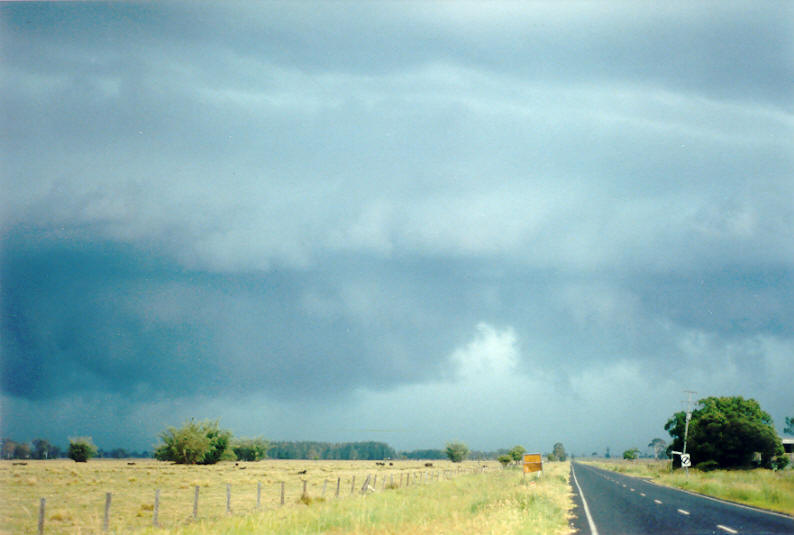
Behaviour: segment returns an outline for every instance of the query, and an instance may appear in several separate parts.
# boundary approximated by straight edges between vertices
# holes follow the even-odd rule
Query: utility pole
[[[686,450],[687,444],[688,428],[691,420],[693,403],[693,395],[698,392],[687,390],[683,391],[688,394],[686,413],[685,428],[683,447],[682,453],[686,455],[687,448]],[[684,467],[687,474],[688,474],[688,467]]]

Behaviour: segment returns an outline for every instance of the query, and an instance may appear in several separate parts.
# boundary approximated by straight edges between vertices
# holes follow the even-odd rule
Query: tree
[[[785,419],[786,425],[784,429],[784,433],[788,435],[794,435],[794,417],[786,417]]]
[[[653,449],[654,453],[654,458],[661,459],[662,454],[664,453],[667,446],[666,441],[660,438],[654,438],[648,445],[648,447]]]
[[[47,440],[43,439],[34,439],[32,442],[33,447],[32,452],[32,458],[37,459],[47,459],[52,457],[50,454],[53,447]]]
[[[635,448],[631,448],[633,449],[625,450],[623,453],[623,458],[629,460],[636,460],[638,457],[639,449]]]
[[[5,437],[2,441],[2,458],[7,459],[11,459],[14,455],[14,453],[17,443],[11,439]]]
[[[95,446],[91,437],[77,437],[68,439],[70,442],[68,452],[68,457],[72,459],[76,462],[85,462],[89,459],[97,454],[97,447]]]
[[[605,458],[609,459],[611,457],[610,452],[610,447],[606,447],[605,454]]]
[[[446,445],[446,449],[445,451],[448,458],[453,462],[457,463],[461,462],[465,459],[469,452],[468,447],[464,443],[460,442],[451,442]]]
[[[267,457],[267,451],[269,444],[264,438],[259,437],[254,439],[240,439],[233,442],[232,449],[238,460],[247,461],[258,461]]]
[[[14,453],[13,455],[15,459],[29,459],[31,456],[31,446],[27,443],[17,443],[14,449]]]
[[[526,449],[519,445],[517,445],[510,449],[508,453],[512,460],[518,463],[523,457],[524,453],[526,453]]]
[[[214,464],[221,460],[235,460],[234,454],[230,448],[231,432],[220,429],[218,421],[209,421],[197,422],[192,419],[179,428],[170,427],[161,433],[160,437],[163,443],[156,448],[154,455],[156,459],[171,461],[181,464]]]
[[[738,396],[730,397],[710,397],[699,400],[697,408],[692,412],[687,443],[687,450],[696,466],[701,463],[707,463],[724,468],[752,466],[755,453],[761,453],[761,467],[772,468],[774,464],[780,466],[783,462],[784,452],[781,441],[772,424],[771,416],[760,408],[758,401]],[[676,412],[664,426],[674,440],[667,449],[668,456],[673,450],[682,451],[686,417],[684,412]]]
[[[568,458],[564,447],[562,443],[559,442],[554,444],[552,453],[557,461],[564,461]]]
[[[512,455],[508,454],[503,454],[498,457],[497,460],[501,463],[504,468],[514,460]]]

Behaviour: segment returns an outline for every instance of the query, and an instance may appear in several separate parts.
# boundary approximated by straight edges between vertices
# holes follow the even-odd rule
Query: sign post
[[[537,472],[538,476],[542,474],[543,466],[542,459],[542,455],[539,453],[533,453],[531,454],[527,453],[523,455],[523,477],[526,477],[527,473]]]

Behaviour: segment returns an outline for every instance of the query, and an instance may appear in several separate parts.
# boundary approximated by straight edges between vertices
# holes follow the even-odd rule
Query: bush
[[[86,462],[89,458],[94,457],[97,453],[97,448],[94,444],[91,437],[77,437],[73,438],[70,438],[70,443],[68,451],[68,457],[72,459],[76,462]]]
[[[513,458],[512,456],[508,454],[503,454],[505,455],[501,455],[496,459],[505,467],[512,462],[513,462]]]
[[[469,452],[468,447],[464,443],[460,442],[451,442],[446,445],[446,454],[449,459],[453,462],[457,463],[461,462],[465,459]]]
[[[269,447],[269,443],[261,437],[253,439],[241,439],[234,442],[232,446],[232,450],[236,456],[238,460],[247,461],[258,461],[267,457],[267,450]]]
[[[720,467],[718,462],[714,460],[707,460],[696,465],[695,468],[703,472],[707,472],[719,469]]]
[[[160,437],[163,442],[155,451],[154,455],[157,460],[171,461],[181,464],[214,464],[221,460],[235,460],[236,458],[230,448],[231,432],[219,429],[218,421],[210,422],[211,421],[196,422],[192,419],[179,429],[172,427],[161,433]]]

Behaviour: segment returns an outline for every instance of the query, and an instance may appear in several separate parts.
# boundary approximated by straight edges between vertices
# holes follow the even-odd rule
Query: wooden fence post
[[[105,507],[104,510],[103,531],[106,532],[109,530],[109,519],[110,515],[111,497],[111,493],[106,493]]]
[[[351,494],[353,494],[355,491],[355,475],[352,476],[351,490]]]
[[[280,504],[283,506],[285,503],[285,483],[283,480],[281,483]]]
[[[340,493],[341,479],[341,477],[338,477],[337,482],[336,491],[335,495],[338,499]]]
[[[158,527],[159,504],[160,489],[156,489],[155,494],[154,506],[153,511],[153,527]]]
[[[374,476],[372,484],[373,489],[376,488],[377,484],[377,472]]]
[[[231,486],[228,482],[226,485],[226,513],[229,514],[231,513],[231,508],[230,504],[231,498]]]
[[[196,485],[194,491],[193,515],[193,520],[197,519],[198,510],[199,488],[199,487],[200,486]]]
[[[40,506],[38,524],[38,534],[43,535],[44,531],[45,508],[46,506],[46,498],[42,497],[40,500]]]
[[[302,482],[302,498],[308,498],[307,487],[307,480],[304,479]]]
[[[261,492],[262,486],[261,481],[257,481],[257,496],[256,507],[258,510],[261,506]]]

